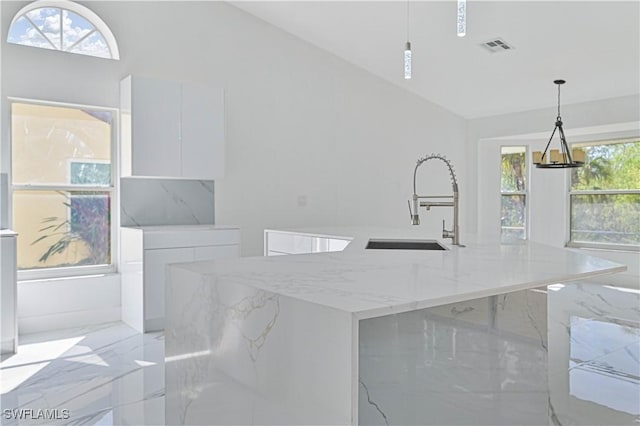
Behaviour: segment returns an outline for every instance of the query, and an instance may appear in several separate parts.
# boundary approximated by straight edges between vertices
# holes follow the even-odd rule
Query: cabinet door
[[[328,247],[327,251],[332,252],[338,251],[342,251],[348,246],[351,241],[350,240],[336,239],[328,239]]]
[[[190,262],[194,260],[194,248],[180,248],[164,249],[144,250],[144,304],[145,310],[144,315],[145,323],[156,322],[153,320],[161,320],[161,326],[159,329],[162,329],[165,312],[165,284],[166,266],[171,263]],[[156,331],[158,327],[145,327],[145,331]]]
[[[329,251],[329,239],[327,238],[317,237],[313,237],[312,240],[312,251],[315,253],[325,252]]]
[[[234,258],[239,257],[239,245],[226,245],[222,246],[211,246],[195,247],[195,261],[207,260],[211,260],[229,258]]]
[[[0,273],[0,353],[14,353],[17,349],[18,330],[17,327],[17,286],[16,263],[16,236],[2,236],[0,239],[0,251],[2,255],[0,259],[1,266]]]
[[[182,83],[182,122],[181,131],[182,167],[181,171],[183,177],[197,179],[214,179],[222,177],[224,173],[225,140],[224,93],[222,89],[199,85]]]
[[[300,235],[288,233],[268,232],[266,236],[267,240],[267,252],[271,251],[288,254],[304,254],[313,252],[313,237],[304,235]]]
[[[180,127],[181,105],[181,90],[180,83],[155,80],[133,76],[131,84],[131,124],[132,176],[157,176],[180,177]]]

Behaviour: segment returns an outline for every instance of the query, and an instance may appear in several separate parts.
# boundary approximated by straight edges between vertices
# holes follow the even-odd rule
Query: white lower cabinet
[[[165,292],[165,270],[167,265],[173,263],[191,262],[194,261],[194,248],[168,248],[166,249],[156,249],[144,250],[143,265],[144,274],[143,279],[148,286],[144,294],[144,303],[145,331],[154,331],[164,329]]]
[[[201,247],[195,247],[194,260],[197,261],[215,259],[227,258],[240,257],[240,248],[239,244],[237,245],[211,246]]]
[[[344,250],[349,244],[350,240],[332,238],[328,238],[327,241],[328,247],[327,251],[331,252]]]
[[[321,237],[301,233],[276,231],[274,230],[265,230],[264,237],[264,252],[265,256],[270,256],[327,252],[342,251],[350,243],[350,239],[345,239],[330,237]]]
[[[184,227],[154,227],[121,228],[121,238],[120,261],[122,280],[122,320],[140,332],[160,331],[164,329],[166,273],[167,264],[212,260],[240,257],[240,229],[225,227],[220,229],[208,228],[208,229]]]
[[[18,340],[17,311],[17,285],[16,240],[17,235],[13,231],[5,230],[0,230],[0,262],[1,266],[0,271],[0,354],[13,353],[17,352]]]

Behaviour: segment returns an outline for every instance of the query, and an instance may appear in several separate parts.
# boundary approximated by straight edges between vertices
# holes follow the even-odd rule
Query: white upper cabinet
[[[183,174],[211,179],[224,176],[224,143],[225,139],[224,118],[224,93],[223,89],[183,83],[182,88],[182,153]]]
[[[224,176],[224,147],[225,143],[224,118],[224,90],[196,84],[157,80],[128,75],[121,83],[122,142],[121,159],[122,176],[143,176],[200,179],[215,179]]]

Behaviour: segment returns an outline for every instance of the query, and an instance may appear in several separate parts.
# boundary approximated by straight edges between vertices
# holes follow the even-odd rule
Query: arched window
[[[119,52],[115,38],[106,24],[93,11],[79,4],[64,0],[37,0],[20,10],[13,19],[9,28],[8,37],[8,42],[18,44],[110,59],[119,59]]]

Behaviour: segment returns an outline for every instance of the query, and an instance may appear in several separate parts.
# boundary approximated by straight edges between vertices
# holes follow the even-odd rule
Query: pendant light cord
[[[406,16],[407,22],[407,41],[410,41],[410,0],[407,0],[407,5],[406,9],[407,17]]]

